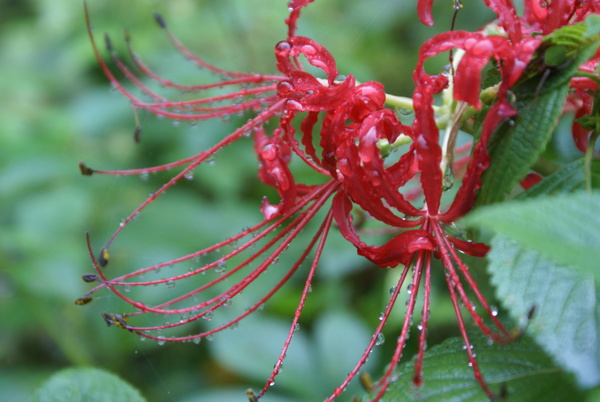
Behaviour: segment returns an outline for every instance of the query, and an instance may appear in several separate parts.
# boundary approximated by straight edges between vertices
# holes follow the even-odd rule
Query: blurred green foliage
[[[0,386],[3,400],[23,401],[51,374],[67,366],[96,366],[117,374],[141,390],[148,400],[227,400],[244,400],[243,390],[250,386],[259,389],[267,378],[281,346],[303,283],[301,275],[262,311],[235,330],[198,345],[183,344],[160,346],[114,328],[108,329],[98,313],[122,308],[109,293],[83,308],[72,303],[90,288],[79,277],[92,269],[85,246],[84,232],[90,231],[95,248],[107,240],[122,219],[170,177],[164,173],[142,180],[136,177],[80,177],[76,163],[82,159],[93,168],[112,169],[137,168],[176,160],[204,149],[239,125],[239,120],[207,122],[196,127],[173,124],[142,113],[142,143],[133,143],[134,119],[127,101],[111,90],[94,57],[86,32],[82,3],[62,0],[1,1],[0,6],[0,317]],[[151,14],[160,11],[173,31],[189,48],[220,67],[267,73],[275,72],[272,48],[286,33],[287,0],[198,0],[144,1],[88,0],[95,36],[101,44],[104,31],[111,35],[117,52],[124,55],[123,29],[129,29],[136,51],[163,76],[197,84],[200,73],[170,47]],[[362,352],[399,272],[376,268],[356,256],[356,251],[333,232],[303,319],[302,330],[294,337],[288,361],[269,400],[320,400],[340,382]],[[260,198],[269,192],[255,177],[256,162],[250,139],[219,153],[214,165],[198,170],[194,179],[173,189],[142,215],[111,249],[111,264],[129,270],[170,259],[223,239],[260,220]],[[435,5],[436,27],[428,28],[417,23],[414,1],[400,0],[373,1],[318,0],[303,11],[298,33],[324,44],[338,60],[341,74],[353,73],[359,81],[379,80],[391,94],[410,95],[412,71],[421,42],[450,26],[452,8],[444,2]],[[430,345],[455,333],[453,314],[442,290],[433,293]],[[492,15],[469,4],[458,18],[458,28],[475,29]],[[377,377],[394,342],[387,342],[370,362],[369,370]],[[404,312],[399,308],[385,333],[394,340]],[[361,392],[357,385],[348,395]],[[294,261],[291,254],[281,264]]]

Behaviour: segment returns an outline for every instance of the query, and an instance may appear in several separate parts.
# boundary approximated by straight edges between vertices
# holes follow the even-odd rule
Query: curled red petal
[[[267,137],[263,129],[259,128],[255,130],[255,151],[259,159],[259,178],[266,184],[276,189],[281,199],[279,206],[271,205],[266,198],[263,198],[261,209],[266,219],[270,219],[273,217],[285,212],[294,206],[296,198],[296,185],[292,174],[287,164],[290,159],[290,149],[288,145],[280,141],[277,135],[277,129],[275,136],[271,138]]]
[[[352,203],[347,195],[340,191],[334,198],[332,205],[332,210],[334,218],[339,227],[341,234],[357,248],[358,254],[364,256],[374,263],[382,267],[393,267],[399,265],[406,265],[410,264],[416,252],[426,250],[432,251],[435,249],[434,240],[429,233],[421,229],[414,229],[400,233],[381,246],[376,246],[368,245],[361,240],[354,229],[351,215]]]
[[[419,0],[417,6],[418,17],[423,24],[431,27],[434,23],[432,15],[432,10],[433,0]]]
[[[490,247],[483,243],[477,243],[469,241],[462,240],[452,236],[449,236],[448,239],[454,246],[457,249],[469,255],[476,257],[484,257],[490,249]]]
[[[311,65],[321,69],[327,74],[329,84],[333,85],[335,78],[339,75],[336,65],[335,60],[329,51],[323,46],[308,38],[299,36],[294,36],[280,42],[275,46],[276,64],[280,72],[288,76],[293,72],[300,70],[296,64],[297,56],[303,55]]]

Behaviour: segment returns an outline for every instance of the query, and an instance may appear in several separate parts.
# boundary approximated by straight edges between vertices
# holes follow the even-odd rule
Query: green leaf
[[[551,175],[545,178],[525,192],[521,194],[519,198],[532,198],[548,194],[568,193],[577,190],[585,189],[585,182],[584,159],[583,158],[566,165]],[[592,188],[596,189],[600,189],[600,160],[594,159],[591,164],[591,176]]]
[[[535,251],[524,247],[503,235],[497,235],[492,242],[492,248],[488,256],[490,263],[488,268],[499,299],[514,319],[524,319],[534,307],[534,313],[526,332],[535,337],[536,341],[566,369],[574,373],[580,385],[591,388],[600,382],[600,365],[598,341],[599,325],[598,326],[596,289],[592,277],[563,266]],[[559,240],[551,243],[557,247],[561,244]]]
[[[506,203],[489,207],[475,211],[464,219],[467,225],[489,229],[496,233],[505,235],[517,241],[521,247],[536,251],[558,263],[594,273],[600,280],[600,213],[600,193],[579,192],[577,193]]]
[[[119,401],[140,402],[146,401],[139,392],[139,391],[118,377],[103,370],[92,368],[70,368],[61,371],[55,374],[37,390],[30,400],[33,402],[68,402],[72,401],[107,402]]]
[[[478,205],[485,205],[502,201],[505,197],[527,173],[546,146],[561,114],[569,89],[570,79],[577,74],[579,66],[592,57],[600,45],[596,32],[596,27],[592,20],[587,26],[585,22],[556,31],[543,42],[539,56],[530,63],[528,74],[524,74],[525,80],[512,89],[517,101],[514,106],[518,113],[514,121],[502,125],[491,139],[489,147],[491,162],[482,179],[482,186],[478,196]],[[544,55],[549,52],[553,63],[561,64],[551,66],[544,64]],[[560,63],[556,53],[562,53],[566,60]],[[554,47],[560,47],[561,51],[551,50]]]
[[[488,386],[498,394],[503,387],[508,400],[530,401],[539,400],[577,400],[580,393],[573,384],[569,375],[562,371],[543,350],[530,339],[525,337],[506,345],[490,344],[484,335],[470,336],[476,354],[479,367]],[[451,338],[427,351],[424,358],[424,385],[420,388],[415,387],[412,382],[414,362],[406,362],[398,368],[399,375],[397,380],[391,384],[385,396],[385,400],[396,401],[420,400],[425,401],[485,401],[489,400],[474,377],[473,369],[467,365],[468,360],[462,338]]]

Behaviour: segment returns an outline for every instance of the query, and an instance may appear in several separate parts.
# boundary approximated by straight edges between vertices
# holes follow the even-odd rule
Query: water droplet
[[[141,336],[140,334],[140,341],[144,342],[144,340],[145,342],[147,338],[145,336]]]
[[[207,341],[212,341],[214,340],[214,336],[211,334],[208,335],[206,335],[205,338]]]
[[[129,292],[131,291],[131,287],[130,286],[126,286],[123,288],[124,292]]]
[[[194,176],[194,174],[190,172],[190,173],[185,174],[184,177],[187,180],[193,180]]]
[[[413,284],[409,284],[407,287],[407,292],[410,296],[412,294],[413,288],[414,287]]]
[[[201,343],[202,338],[200,337],[196,337],[194,338],[193,338],[192,342],[197,345]]]
[[[382,311],[379,315],[379,320],[382,321],[385,317],[385,313],[383,312]]]
[[[375,345],[378,346],[382,345],[385,341],[385,336],[381,333],[380,332],[377,336],[377,341],[376,339]]]
[[[174,280],[170,280],[166,282],[167,289],[168,288],[173,288],[175,286],[175,282]]]
[[[299,331],[300,327],[300,324],[298,323],[296,323],[293,330],[295,332]]]
[[[158,341],[157,339],[157,343],[160,347],[161,346],[165,345],[166,341],[163,339],[159,339]]]
[[[214,270],[215,270],[215,272],[219,274],[223,274],[226,270],[227,267],[225,266],[227,265],[225,260],[222,260],[218,262],[217,265]]]
[[[142,171],[139,175],[140,179],[144,181],[147,181],[149,177],[149,173],[146,171]]]
[[[213,317],[213,311],[206,311],[202,316],[202,318],[208,321],[210,321]]]
[[[397,288],[396,286],[392,286],[390,289],[390,295],[391,295],[395,292]]]
[[[490,305],[490,311],[492,316],[495,317],[498,315],[498,308],[496,306],[492,305],[491,307]]]

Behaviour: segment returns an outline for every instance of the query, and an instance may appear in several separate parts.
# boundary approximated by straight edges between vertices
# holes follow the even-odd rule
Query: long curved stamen
[[[323,223],[311,241],[309,247],[311,250],[317,239],[320,238],[320,240],[314,257],[299,301],[287,336],[274,368],[270,376],[265,385],[258,395],[259,399],[274,383],[275,377],[279,374],[294,333],[296,332],[299,324],[298,322],[302,313],[303,308],[309,292],[311,291],[312,281],[326,241],[333,218],[332,212],[330,211]]]
[[[477,325],[486,335],[491,337],[495,342],[504,343],[512,341],[513,337],[504,327],[497,317],[497,312],[493,312],[489,304],[479,289],[476,283],[470,274],[468,268],[457,255],[453,247],[443,233],[441,226],[438,224],[433,224],[433,230],[439,240],[442,261],[444,266],[452,278],[455,287],[462,301]],[[474,293],[476,297],[496,326],[501,333],[498,334],[485,324],[482,318],[476,311],[475,306],[468,297],[462,285],[456,269],[452,261],[455,261],[461,273]]]

